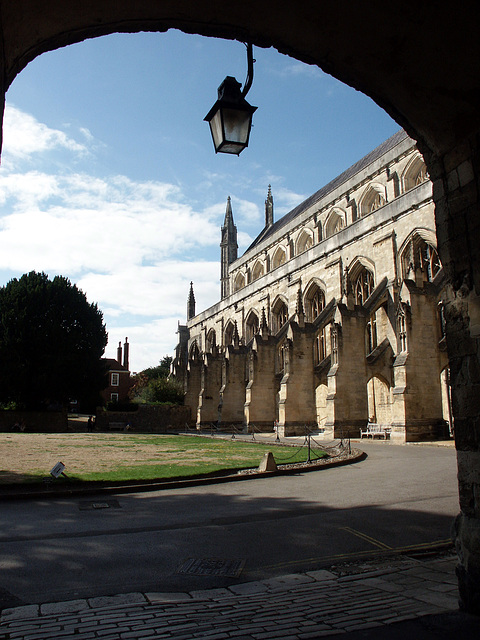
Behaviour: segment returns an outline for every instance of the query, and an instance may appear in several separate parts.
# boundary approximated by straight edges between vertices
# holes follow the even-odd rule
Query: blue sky
[[[198,312],[219,300],[220,284],[219,243],[227,196],[231,196],[241,253],[263,228],[264,200],[271,183],[276,220],[397,131],[400,127],[367,97],[318,70],[269,49],[254,48],[255,76],[247,100],[257,107],[249,146],[239,157],[214,153],[208,126],[203,119],[216,99],[218,86],[228,74],[244,84],[246,72],[246,49],[242,43],[188,35],[172,30],[166,33],[119,34],[87,41],[39,56],[16,78],[7,94],[0,185],[0,285],[31,270],[65,275],[102,309],[110,338],[105,355],[115,357],[118,342],[129,336],[132,371],[154,365],[174,348],[178,321],[184,322],[189,283],[193,279]]]

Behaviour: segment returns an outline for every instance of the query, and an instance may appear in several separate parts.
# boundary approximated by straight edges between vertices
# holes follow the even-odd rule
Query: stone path
[[[335,573],[323,570],[234,585],[227,588],[181,593],[133,593],[65,602],[26,606],[3,610],[0,621],[0,637],[6,640],[96,640],[202,639],[215,640],[304,640],[382,627],[398,622],[457,610],[457,587],[454,569],[457,560],[452,554],[445,557],[425,561],[403,558],[385,562],[366,572],[365,566],[357,565]]]

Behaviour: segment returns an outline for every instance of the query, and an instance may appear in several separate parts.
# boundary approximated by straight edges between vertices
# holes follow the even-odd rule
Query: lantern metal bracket
[[[242,97],[246,98],[245,97],[252,86],[254,74],[254,64],[256,61],[253,57],[253,45],[250,43],[244,43],[247,49],[247,75],[242,92]]]

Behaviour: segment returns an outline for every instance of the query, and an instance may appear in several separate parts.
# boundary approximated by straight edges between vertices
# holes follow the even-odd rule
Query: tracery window
[[[407,191],[421,184],[429,179],[427,168],[423,160],[420,156],[417,156],[406,169],[405,173],[403,178],[404,190]]]
[[[325,225],[325,239],[337,233],[343,229],[345,225],[343,217],[337,213],[333,211],[330,215]]]
[[[278,247],[274,254],[272,262],[272,269],[274,269],[280,266],[286,262],[286,252],[284,248],[282,247]]]
[[[376,210],[386,204],[386,200],[384,196],[381,191],[371,186],[367,191],[365,195],[362,200],[360,208],[360,215],[363,216],[368,214]]]
[[[408,348],[407,333],[407,321],[405,309],[402,304],[398,313],[397,320],[398,338],[398,342],[399,352],[402,353],[407,352]]]
[[[315,337],[313,346],[314,352],[314,366],[316,366],[322,362],[327,356],[326,339],[326,332],[325,328],[322,328]]]
[[[296,247],[296,255],[305,252],[313,246],[313,239],[311,235],[306,231],[302,231],[298,239]]]
[[[360,272],[355,281],[353,285],[353,288],[355,304],[359,305],[363,305],[368,298],[371,294],[374,288],[374,282],[373,275],[370,271],[363,267]]]
[[[442,338],[446,338],[446,323],[445,308],[445,304],[443,300],[438,303],[438,308],[440,327],[440,334]]]
[[[306,302],[306,309],[307,321],[312,322],[318,317],[325,306],[325,297],[324,293],[320,287],[314,286],[307,295]]]
[[[207,353],[211,353],[215,350],[216,344],[216,334],[214,329],[212,329],[208,332],[206,340],[206,351]]]
[[[331,361],[332,365],[338,364],[338,328],[336,324],[333,324],[330,332],[331,344]]]
[[[425,243],[425,247],[422,248],[422,253],[423,267],[427,275],[428,282],[432,282],[440,270],[441,269],[441,265],[438,254],[436,250],[431,244]]]
[[[255,263],[252,273],[252,281],[254,281],[258,279],[264,275],[264,267],[262,263],[258,261]]]
[[[415,235],[408,244],[402,254],[402,263],[403,277],[421,281],[432,282],[440,271],[442,267],[437,251],[434,246],[426,241],[419,235]]]
[[[272,310],[273,319],[273,330],[275,334],[284,326],[288,319],[288,309],[286,304],[281,300],[277,301],[277,302]]]
[[[198,359],[199,355],[199,348],[197,342],[197,340],[194,340],[190,347],[189,354],[189,358],[193,360]]]
[[[377,346],[377,330],[376,315],[377,314],[373,313],[368,320],[366,329],[367,331],[367,353],[371,353]]]
[[[252,312],[248,317],[246,324],[246,342],[248,343],[259,331],[259,320],[256,314]]]
[[[235,291],[239,291],[240,289],[244,288],[246,283],[245,281],[245,277],[242,273],[238,273],[235,278],[233,290]]]
[[[230,321],[226,328],[224,335],[224,343],[226,347],[232,344],[233,342],[234,326],[235,325],[231,322]]]
[[[275,363],[275,374],[284,374],[287,364],[289,344],[287,340],[283,340],[285,341],[281,342],[277,349]]]

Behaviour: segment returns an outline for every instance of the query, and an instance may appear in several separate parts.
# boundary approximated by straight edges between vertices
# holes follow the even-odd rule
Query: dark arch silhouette
[[[446,329],[450,365],[456,444],[461,462],[458,475],[461,514],[457,522],[456,539],[461,561],[458,571],[461,597],[465,608],[480,615],[480,395],[477,390],[480,380],[480,333],[476,318],[480,318],[480,196],[480,113],[477,105],[480,92],[480,48],[478,6],[477,0],[466,0],[453,6],[449,3],[422,3],[412,0],[396,3],[372,0],[367,3],[351,3],[346,0],[291,0],[281,3],[270,0],[245,0],[239,4],[213,0],[85,0],[79,4],[59,0],[0,0],[0,80],[3,96],[18,73],[39,54],[89,38],[116,32],[162,31],[174,28],[190,33],[249,42],[262,47],[271,47],[306,63],[314,64],[373,99],[417,141],[433,183],[439,254],[452,294],[445,302]]]

